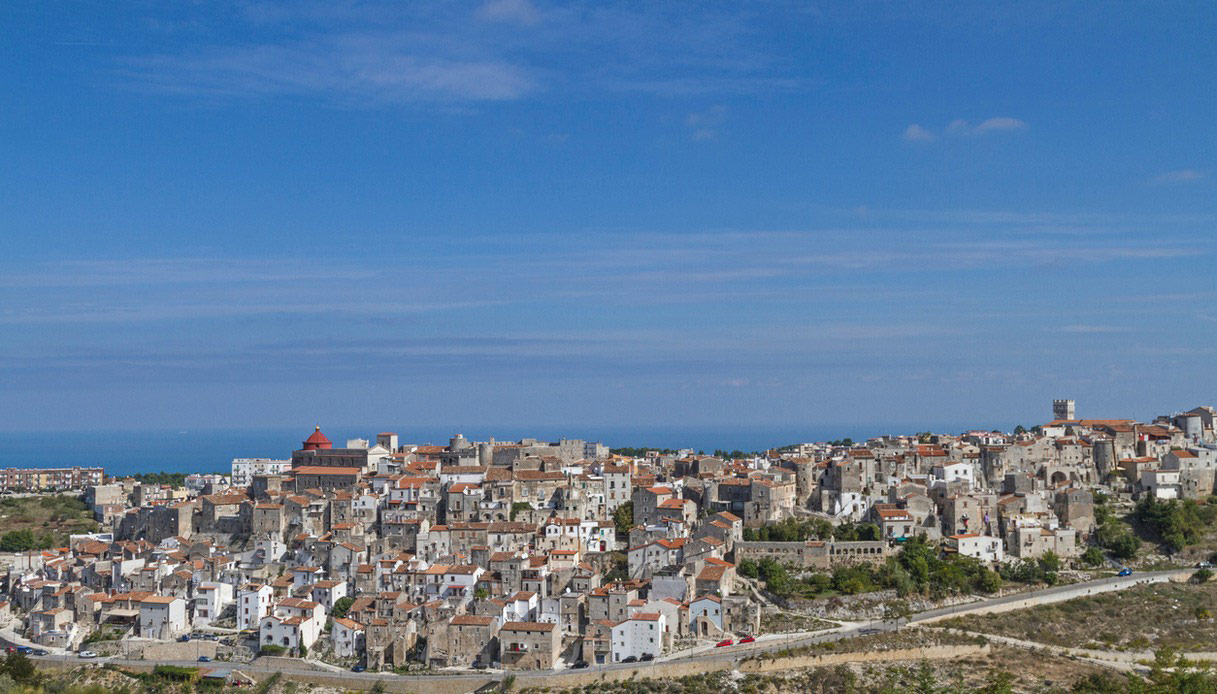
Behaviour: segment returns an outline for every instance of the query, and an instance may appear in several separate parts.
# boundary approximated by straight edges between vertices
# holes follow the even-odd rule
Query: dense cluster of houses
[[[761,606],[735,575],[739,561],[770,558],[802,569],[829,570],[842,563],[883,560],[907,537],[922,536],[942,543],[943,550],[994,562],[1048,553],[1076,557],[1094,528],[1094,486],[1168,498],[1212,494],[1217,458],[1211,407],[1152,421],[1074,419],[1070,402],[1052,421],[1031,431],[880,437],[861,444],[805,444],[737,460],[683,452],[627,458],[585,441],[470,442],[458,435],[445,446],[400,444],[392,432],[337,448],[317,428],[287,460],[237,459],[231,475],[192,476],[180,489],[121,480],[89,486],[85,497],[111,532],[72,538],[70,546],[21,557],[6,576],[7,609],[21,618],[27,637],[40,644],[72,648],[100,629],[128,639],[172,640],[202,629],[236,636],[252,648],[392,668],[414,660],[436,667],[535,669],[650,659],[703,640],[760,633]],[[744,540],[745,531],[794,516],[878,525],[878,539],[772,542]]]

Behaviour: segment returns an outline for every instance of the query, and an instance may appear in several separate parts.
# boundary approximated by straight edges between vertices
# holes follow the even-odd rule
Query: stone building
[[[547,670],[553,668],[560,655],[561,635],[555,624],[535,622],[507,622],[501,628],[498,635],[500,647],[500,662],[505,670]]]
[[[467,667],[476,662],[488,666],[499,659],[498,635],[499,619],[491,616],[469,615],[455,615],[448,623],[441,634],[434,635],[428,641],[428,661],[434,665],[442,667],[460,666]]]

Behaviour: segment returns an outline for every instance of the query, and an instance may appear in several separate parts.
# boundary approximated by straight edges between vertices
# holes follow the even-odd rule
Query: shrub
[[[153,670],[153,676],[177,682],[192,682],[198,679],[200,675],[200,670],[196,667],[187,667],[168,665],[156,665]]]
[[[1102,551],[1099,547],[1091,546],[1082,554],[1081,561],[1088,566],[1094,567],[1102,565],[1105,559]]]

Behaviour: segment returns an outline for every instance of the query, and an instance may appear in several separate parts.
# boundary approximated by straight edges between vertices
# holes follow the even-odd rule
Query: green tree
[[[1041,568],[1046,573],[1050,572],[1055,573],[1060,571],[1061,567],[1061,560],[1059,556],[1051,551],[1047,551],[1038,560]]]
[[[39,676],[34,664],[25,654],[15,652],[8,654],[0,664],[0,673],[6,675],[19,684],[30,685],[37,683]]]
[[[1192,576],[1192,581],[1199,584],[1205,583],[1213,577],[1214,573],[1210,568],[1200,568]]]
[[[1000,574],[990,569],[985,569],[980,576],[978,583],[978,587],[985,593],[993,593],[999,591],[1002,585],[1002,578]]]
[[[29,551],[38,548],[38,541],[35,537],[33,531],[29,529],[23,529],[6,532],[0,539],[0,551],[9,552],[16,552]]]
[[[614,511],[613,516],[616,532],[619,537],[626,537],[634,524],[633,515],[633,505],[632,501],[627,501],[620,506]]]
[[[342,597],[335,601],[334,605],[329,615],[334,618],[342,618],[346,616],[351,607],[354,603],[354,598],[350,597]]]
[[[1015,678],[1010,672],[1003,670],[991,671],[986,679],[985,684],[978,691],[984,694],[1014,694],[1014,686]]]
[[[1164,545],[1172,552],[1178,552],[1185,546],[1198,543],[1204,536],[1209,526],[1217,522],[1217,508],[1210,504],[1201,505],[1190,499],[1181,500],[1173,499],[1165,501],[1159,500],[1151,495],[1146,495],[1138,502],[1133,517],[1149,526],[1161,539]]]
[[[737,572],[741,575],[746,577],[756,579],[759,575],[759,569],[757,563],[753,560],[749,558],[745,558],[738,563]]]
[[[940,691],[934,671],[928,661],[922,660],[913,674],[913,680],[911,689],[909,691],[919,694],[936,694]]]
[[[1107,548],[1111,551],[1114,556],[1120,559],[1127,560],[1135,558],[1142,541],[1130,532],[1124,532],[1113,540]]]

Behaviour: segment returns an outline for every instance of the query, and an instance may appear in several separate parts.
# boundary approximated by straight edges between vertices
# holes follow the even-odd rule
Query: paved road
[[[1096,593],[1129,588],[1141,584],[1166,581],[1172,577],[1190,574],[1191,569],[1182,569],[1134,574],[1127,577],[1112,577],[1029,592],[979,600],[951,607],[917,613],[907,620],[860,623],[816,633],[762,638],[753,643],[698,651],[682,657],[679,653],[654,662],[601,665],[582,670],[536,671],[515,672],[517,683],[557,686],[564,675],[636,669],[642,675],[673,661],[733,664],[749,656],[830,641],[835,641],[877,633],[895,631],[909,624],[927,623],[940,619],[968,614],[1056,602]],[[429,674],[404,676],[370,672],[344,672],[343,677],[355,680],[371,681],[407,677],[419,682],[435,681],[468,683],[471,690],[490,680],[498,679],[504,674],[499,671],[484,671],[479,673],[435,675]],[[227,672],[234,669],[253,675],[281,672],[287,675],[294,673],[328,674],[323,670],[310,667],[303,663],[296,667],[262,666],[255,662],[247,664],[215,662],[202,665],[220,672]],[[112,658],[84,660],[69,656],[50,655],[42,658],[56,660],[76,660],[81,663],[104,662],[120,665],[147,666],[149,661]],[[188,666],[200,665],[195,661],[164,661],[157,664]]]
[[[1176,576],[1190,575],[1193,569],[1177,569],[1152,572],[1134,573],[1129,576],[1115,576],[1083,582],[1046,588],[1039,590],[986,599],[949,607],[917,613],[911,617],[911,623],[926,623],[945,618],[967,614],[1002,611],[1002,608],[1013,609],[1061,601],[1114,590],[1121,590],[1143,584],[1165,582]]]

